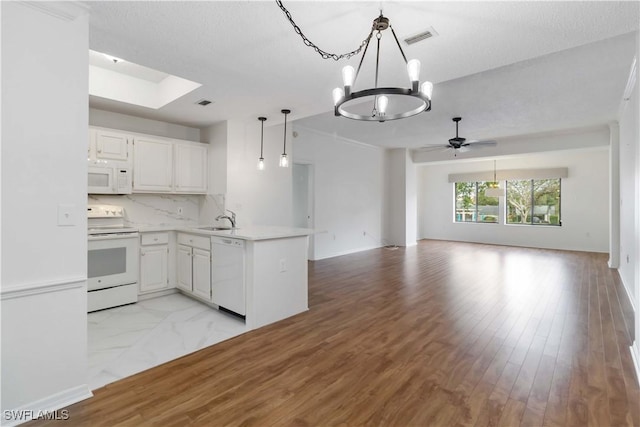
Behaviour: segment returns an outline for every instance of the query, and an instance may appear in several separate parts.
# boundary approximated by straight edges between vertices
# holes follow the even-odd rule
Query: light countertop
[[[240,227],[230,230],[205,230],[197,228],[199,227],[206,227],[209,225],[191,225],[193,226],[163,224],[157,225],[137,225],[131,224],[130,226],[136,228],[142,233],[151,232],[174,231],[191,233],[200,235],[230,237],[245,240],[257,241],[261,240],[278,239],[305,236],[315,233],[313,229],[276,226],[258,226]]]

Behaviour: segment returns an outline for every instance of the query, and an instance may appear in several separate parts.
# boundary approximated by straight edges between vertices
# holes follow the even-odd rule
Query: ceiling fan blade
[[[474,146],[494,146],[498,143],[494,140],[473,140],[471,141],[467,141],[466,145],[470,144]]]
[[[497,143],[496,141],[492,140],[486,140],[482,141],[478,139],[470,139],[465,142],[465,145],[471,144],[472,145],[496,145]]]
[[[464,144],[466,145],[462,145],[460,148],[456,149],[457,152],[464,153],[469,151],[472,149],[467,145],[469,144]]]
[[[420,151],[424,151],[428,152],[433,151],[443,151],[452,147],[445,145],[432,145],[430,146],[426,146],[420,147],[416,150]]]

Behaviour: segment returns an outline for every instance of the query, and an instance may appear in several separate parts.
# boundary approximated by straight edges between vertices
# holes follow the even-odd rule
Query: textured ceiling
[[[353,50],[365,36],[381,5],[401,40],[432,26],[439,36],[404,48],[408,58],[419,58],[422,63],[421,79],[435,82],[433,110],[410,119],[383,123],[363,123],[332,117],[331,89],[341,84],[340,70],[346,61],[324,60],[310,48],[305,46],[274,2],[91,2],[90,48],[204,84],[201,88],[157,111],[91,97],[90,106],[200,128],[225,119],[253,120],[260,115],[268,116],[272,125],[280,120],[280,108],[291,108],[291,120],[301,119],[302,126],[372,144],[391,147],[415,147],[440,142],[453,136],[452,116],[462,115],[461,135],[470,138],[492,138],[599,124],[615,118],[634,51],[634,39],[630,32],[639,30],[640,10],[639,2],[284,2],[306,35],[325,50],[338,53]],[[403,64],[389,34],[383,34],[381,84],[406,85]],[[363,85],[372,79],[371,66],[358,79]],[[193,104],[202,97],[215,101],[205,108]],[[356,66],[358,57],[347,62]]]

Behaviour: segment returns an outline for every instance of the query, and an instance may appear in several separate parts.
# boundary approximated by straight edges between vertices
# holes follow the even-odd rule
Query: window
[[[499,201],[497,197],[486,197],[485,190],[490,187],[488,182],[455,182],[455,222],[468,222],[497,223],[499,216]]]
[[[524,180],[506,181],[507,224],[550,225],[561,226],[560,207],[560,195],[561,181],[559,177],[558,179]]]

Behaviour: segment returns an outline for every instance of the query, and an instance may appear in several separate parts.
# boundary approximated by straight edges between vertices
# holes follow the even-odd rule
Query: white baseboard
[[[145,294],[139,294],[138,297],[138,301],[141,301],[159,297],[169,295],[176,293],[178,293],[178,289],[174,288],[169,289]]]
[[[620,269],[617,269],[618,277],[619,277],[628,299],[635,314],[636,310],[636,305],[634,304],[634,300],[631,293],[630,289],[625,282],[623,277],[620,273]]]
[[[640,341],[636,339],[632,345],[631,344],[630,349],[631,355],[633,360],[636,373],[636,380],[639,386],[640,384],[640,355],[639,353],[640,349],[637,347],[640,345]]]
[[[383,246],[378,245],[374,245],[368,247],[353,249],[345,251],[342,251],[326,255],[321,257],[317,257],[312,260],[312,261],[316,261],[331,258],[340,256],[347,255],[359,252],[375,249],[382,247]]]
[[[4,409],[2,415],[1,426],[15,426],[40,417],[44,419],[56,419],[63,420],[70,415],[61,410],[73,404],[94,396],[87,383],[82,385],[72,388],[21,406],[14,409]]]

